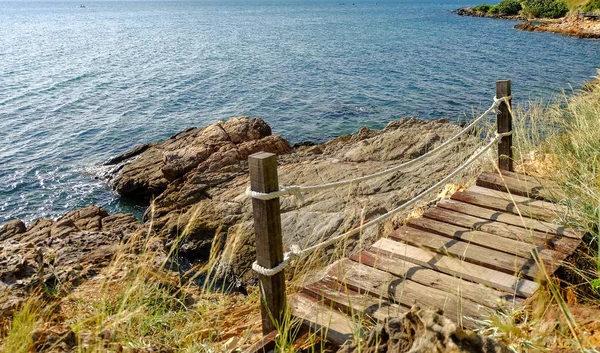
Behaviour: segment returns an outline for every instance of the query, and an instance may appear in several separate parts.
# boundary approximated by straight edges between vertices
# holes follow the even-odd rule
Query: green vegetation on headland
[[[482,4],[474,7],[473,10],[491,14],[507,15],[508,16],[521,15],[529,17],[542,18],[559,18],[565,16],[569,11],[567,4],[564,0],[502,0],[496,5]]]
[[[558,0],[502,0],[497,5],[481,4],[473,7],[473,11],[479,12],[492,15],[515,16],[520,15],[525,17],[542,18],[560,18],[565,16],[571,11],[580,10],[586,12],[591,12],[600,10],[600,0],[589,0],[585,2]]]
[[[582,10],[587,12],[600,11],[600,0],[589,0],[588,2],[581,7],[581,11]]]

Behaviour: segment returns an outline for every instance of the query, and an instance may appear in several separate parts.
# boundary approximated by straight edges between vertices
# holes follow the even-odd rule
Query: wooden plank
[[[477,180],[476,185],[506,192],[510,190],[510,193],[528,197],[546,200],[555,201],[564,199],[565,197],[561,190],[555,184],[549,183],[543,185],[537,181],[526,180],[517,178],[507,174],[500,175],[500,174],[492,172],[485,172],[480,174]]]
[[[435,207],[426,211],[422,217],[438,220],[447,223],[478,230],[504,237],[535,245],[540,246],[560,252],[568,256],[576,249],[580,242],[580,240],[564,237],[554,234],[535,231],[523,228],[472,216],[442,208]]]
[[[283,250],[279,199],[261,200],[253,198],[252,203],[256,250],[256,263],[264,268],[272,269],[283,261]],[[258,275],[262,294],[261,311],[263,335],[266,335],[276,329],[277,323],[282,321],[286,306],[285,273],[282,271],[272,276]],[[271,153],[259,152],[248,157],[251,190],[263,193],[273,192],[279,190],[277,170],[277,156]]]
[[[495,310],[505,308],[514,309],[514,305],[520,305],[523,301],[522,299],[514,296],[514,294],[496,290],[477,283],[469,282],[456,277],[439,272],[390,255],[389,253],[378,253],[371,251],[364,251],[353,256],[352,260],[390,273],[401,278],[405,278],[424,285],[447,292],[483,305]]]
[[[244,353],[266,353],[274,351],[276,344],[275,340],[279,334],[277,330],[275,330],[262,337],[259,341],[255,343],[244,351]]]
[[[503,136],[498,144],[498,166],[500,170],[514,171],[513,164],[512,141],[513,135]],[[496,116],[497,124],[497,133],[504,133],[513,131],[512,126],[511,101],[513,99],[508,98],[508,100],[501,102],[498,108]],[[511,80],[501,80],[496,82],[496,98],[510,97],[511,95]]]
[[[533,281],[523,279],[498,271],[474,264],[468,263],[460,260],[405,244],[386,238],[382,238],[372,245],[373,251],[381,251],[390,253],[397,257],[419,265],[470,281],[480,283],[504,291],[511,293],[515,293],[519,296],[524,297],[529,297],[538,289],[539,284]]]
[[[443,200],[438,203],[437,207],[449,209],[458,212],[485,219],[487,219],[512,225],[535,230],[577,239],[581,239],[582,235],[570,228],[563,226],[547,222],[520,216],[504,212],[493,210],[454,200]]]
[[[303,291],[315,298],[323,301],[323,303],[333,308],[344,311],[348,315],[357,317],[360,312],[375,320],[382,321],[389,316],[399,316],[406,312],[407,309],[383,299],[384,298],[375,298],[363,295],[349,288],[343,284],[326,275],[324,278],[316,282],[308,284],[303,287]]]
[[[548,269],[552,272],[560,266],[559,262],[565,258],[565,254],[544,248],[544,247],[511,239],[480,231],[470,229],[428,218],[416,218],[408,221],[407,226],[462,240],[470,243],[479,245],[525,258],[531,258],[533,253],[540,258],[549,266]]]
[[[530,205],[521,205],[512,201],[477,193],[469,190],[454,193],[451,197],[452,200],[460,201],[466,203],[475,205],[486,208],[510,213],[529,218],[533,218],[544,221],[551,222],[558,218],[556,212],[551,209]]]
[[[290,307],[294,316],[303,320],[304,324],[309,326],[314,331],[319,332],[329,341],[337,345],[341,345],[348,340],[353,339],[353,331],[355,325],[350,318],[324,305],[317,300],[303,293],[296,293],[288,297]]]
[[[434,309],[444,310],[446,316],[458,323],[462,323],[469,327],[474,327],[463,321],[463,315],[475,318],[481,318],[490,314],[491,310],[484,306],[431,287],[428,287],[413,281],[400,278],[384,271],[346,259],[339,261],[338,266],[331,269],[329,275],[339,281],[360,292],[367,293],[375,297],[386,296],[396,302],[408,307],[415,305],[422,307],[430,307]]]
[[[465,261],[483,266],[510,274],[522,274],[527,278],[534,279],[539,273],[539,268],[533,259],[528,259],[482,247],[474,244],[470,244],[466,242],[410,227],[402,226],[389,235],[390,238],[396,239],[417,247],[423,247],[439,253],[454,256]]]
[[[548,209],[552,211],[558,216],[563,216],[568,213],[568,209],[566,206],[547,201],[535,199],[531,199],[531,198],[514,194],[510,194],[506,192],[501,191],[487,188],[475,185],[472,185],[466,190],[489,196],[499,198],[513,202],[514,202],[519,206],[535,206],[544,208]]]

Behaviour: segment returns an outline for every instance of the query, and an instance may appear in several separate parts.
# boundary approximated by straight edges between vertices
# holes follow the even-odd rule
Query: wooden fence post
[[[280,199],[262,200],[252,198],[252,203],[256,246],[257,264],[265,268],[272,268],[279,264],[283,261],[283,251],[280,210]],[[260,286],[262,295],[261,305],[262,325],[263,335],[267,335],[277,328],[275,322],[281,322],[285,308],[285,279],[284,270],[273,276],[259,275]],[[267,193],[279,190],[277,168],[277,155],[270,153],[260,152],[249,156],[248,160],[251,186],[251,190],[263,193]]]
[[[498,146],[498,164],[500,170],[514,171],[513,166],[512,141],[512,135],[508,136],[503,136]],[[509,107],[511,107],[511,98],[509,100],[500,104],[498,113],[497,114],[497,132],[502,133],[512,131],[512,118]],[[496,82],[496,97],[499,98],[507,97],[511,95],[511,80],[502,80]]]

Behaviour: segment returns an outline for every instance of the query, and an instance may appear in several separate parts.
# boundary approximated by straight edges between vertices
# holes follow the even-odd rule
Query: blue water
[[[83,2],[0,2],[0,223],[16,216],[29,221],[38,217],[55,217],[75,208],[95,203],[114,211],[139,211],[140,206],[126,204],[112,195],[101,181],[94,179],[98,165],[111,156],[141,143],[159,140],[190,126],[199,126],[232,116],[247,115],[264,118],[280,134],[292,141],[321,140],[357,130],[361,126],[381,128],[390,120],[414,115],[428,120],[443,117],[455,119],[477,107],[487,107],[494,92],[494,80],[511,78],[517,99],[546,98],[571,85],[576,87],[590,78],[600,64],[600,41],[581,40],[550,34],[520,32],[512,29],[515,22],[455,16],[450,10],[477,3],[445,0],[427,1],[290,0],[272,1],[259,0],[172,2],[116,2],[79,0]]]

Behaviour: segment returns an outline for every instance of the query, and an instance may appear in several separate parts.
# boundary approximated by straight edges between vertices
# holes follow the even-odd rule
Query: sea
[[[516,103],[550,98],[564,91],[571,92],[593,77],[600,66],[600,41],[576,39],[555,34],[514,31],[514,21],[461,17],[451,11],[478,3],[472,0],[241,0],[153,1],[0,1],[0,224],[17,217],[29,223],[38,218],[56,218],[76,208],[96,204],[112,212],[132,212],[139,215],[145,206],[117,198],[98,176],[106,159],[142,143],[161,140],[185,128],[204,125],[234,116],[261,117],[290,142],[320,141],[356,131],[362,126],[381,129],[391,120],[414,116],[424,119],[446,118],[457,121],[491,105],[496,80],[511,79]]]

